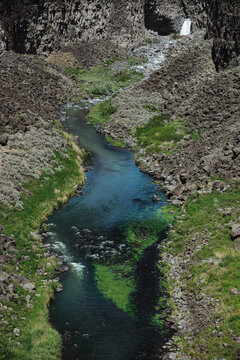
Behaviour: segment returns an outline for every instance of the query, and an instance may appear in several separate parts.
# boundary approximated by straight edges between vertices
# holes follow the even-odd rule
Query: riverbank
[[[59,285],[55,277],[56,271],[64,268],[61,261],[52,256],[48,248],[43,246],[39,231],[47,217],[55,210],[69,199],[84,182],[82,163],[85,153],[79,149],[74,139],[63,132],[56,113],[56,106],[67,101],[71,98],[78,98],[91,95],[105,95],[141,79],[142,75],[131,69],[111,69],[111,64],[117,60],[110,58],[107,66],[97,65],[89,70],[83,68],[70,53],[53,54],[45,61],[31,56],[24,56],[5,51],[0,58],[3,71],[1,94],[6,103],[1,110],[1,172],[3,176],[1,180],[1,206],[0,210],[1,232],[1,262],[2,266],[1,281],[1,358],[28,358],[35,359],[41,358],[55,359],[60,358],[61,340],[59,335],[48,323],[48,305]],[[144,58],[135,57],[124,60],[126,67],[144,62]],[[78,74],[83,87],[78,88],[79,81]],[[44,88],[44,95],[40,89],[41,83]],[[102,70],[105,75],[103,84]],[[18,72],[14,71],[18,63]],[[9,91],[13,97],[8,97]],[[78,68],[76,73],[74,66]]]
[[[240,235],[237,231],[239,220],[239,177],[240,171],[238,118],[239,114],[239,66],[217,73],[211,58],[211,41],[203,40],[203,33],[198,32],[173,44],[168,53],[168,58],[164,66],[141,83],[120,91],[110,104],[116,111],[98,127],[105,135],[125,143],[136,152],[136,162],[141,170],[150,174],[165,188],[170,201],[174,206],[175,221],[170,232],[170,240],[163,248],[161,264],[165,264],[170,296],[173,309],[171,319],[177,334],[165,359],[191,359],[238,358],[240,348],[238,322],[239,305],[238,270],[239,253],[238,244]]]
[[[0,244],[0,261],[1,265],[0,280],[0,318],[1,326],[0,355],[1,359],[59,359],[61,355],[61,341],[60,336],[51,326],[48,321],[48,305],[59,285],[55,277],[62,264],[44,247],[39,232],[47,217],[70,198],[83,183],[85,179],[82,164],[85,155],[84,151],[79,149],[73,138],[63,132],[56,114],[55,100],[60,100],[74,93],[74,86],[68,78],[57,72],[52,68],[46,66],[45,62],[34,57],[18,55],[10,52],[4,52],[0,58],[2,75],[1,80],[1,114],[1,145],[0,149],[1,165],[1,195],[0,218],[1,227]]]

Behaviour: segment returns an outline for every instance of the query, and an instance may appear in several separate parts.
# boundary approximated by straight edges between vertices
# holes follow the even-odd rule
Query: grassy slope
[[[180,346],[186,354],[191,355],[193,359],[237,359],[240,349],[240,344],[233,339],[240,336],[240,297],[235,295],[231,295],[230,290],[234,288],[239,288],[240,260],[240,251],[236,250],[234,241],[230,238],[230,225],[231,221],[239,222],[240,212],[240,183],[236,184],[223,193],[214,191],[210,194],[189,197],[184,207],[186,212],[181,221],[176,223],[169,237],[169,243],[167,251],[176,256],[182,251],[189,240],[198,234],[209,239],[209,243],[194,255],[193,259],[194,263],[190,268],[188,272],[184,274],[182,281],[186,282],[188,292],[205,293],[215,300],[217,307],[216,315],[213,317],[212,324],[191,342],[188,342],[182,338],[178,339]],[[230,207],[231,211],[229,215],[224,215],[223,210]],[[169,284],[169,292],[174,291],[174,284]],[[218,324],[215,319],[220,317],[223,319]],[[203,262],[210,259],[214,259],[209,263]]]
[[[5,233],[8,235],[14,234],[17,245],[18,255],[17,253],[19,271],[16,268],[16,263],[10,261],[4,270],[11,274],[20,273],[36,285],[36,293],[40,295],[38,297],[26,291],[16,283],[15,286],[18,297],[18,301],[9,303],[7,306],[13,310],[0,308],[0,313],[3,317],[5,323],[1,324],[0,333],[0,358],[3,359],[19,360],[23,359],[40,360],[51,360],[60,359],[60,355],[61,343],[60,336],[56,331],[52,329],[48,321],[48,304],[53,295],[56,288],[57,284],[51,279],[56,267],[56,263],[54,258],[45,258],[44,251],[41,247],[41,241],[35,237],[30,235],[31,232],[39,231],[41,226],[49,215],[69,198],[74,191],[75,184],[82,184],[84,180],[84,175],[81,165],[84,154],[71,139],[70,135],[64,134],[69,138],[71,145],[67,150],[65,155],[55,154],[58,161],[58,169],[56,167],[54,175],[42,174],[39,180],[31,181],[25,184],[26,189],[30,190],[32,195],[23,197],[24,211],[15,211],[4,208],[0,208],[0,222],[5,228]],[[32,299],[33,308],[28,309],[26,306],[26,295],[30,295]],[[13,330],[16,326],[20,329],[21,335],[17,338],[13,334]],[[22,257],[26,255],[30,257],[30,261],[24,261]],[[36,272],[41,269],[45,275],[41,275]],[[13,319],[15,314],[18,319]],[[63,169],[59,169],[60,165]]]
[[[140,73],[128,68],[125,68],[121,70],[114,70],[110,67],[111,63],[110,61],[109,64],[100,64],[87,69],[88,68],[67,68],[66,71],[68,75],[74,75],[79,85],[79,89],[82,97],[91,94],[95,96],[99,96],[112,94],[118,90],[142,79],[143,75]],[[145,59],[137,58],[132,58],[128,59],[129,64],[125,66],[133,65],[141,63],[145,61]]]
[[[172,153],[172,152],[180,140],[187,134],[185,128],[184,119],[178,119],[174,121],[169,121],[171,116],[168,114],[161,114],[153,117],[148,123],[141,127],[138,127],[135,131],[135,135],[138,141],[138,147],[144,148],[147,153],[155,154],[162,153]],[[155,112],[155,108],[148,105],[142,106],[151,112]],[[192,133],[191,136],[193,139],[197,139],[200,135],[196,133]]]

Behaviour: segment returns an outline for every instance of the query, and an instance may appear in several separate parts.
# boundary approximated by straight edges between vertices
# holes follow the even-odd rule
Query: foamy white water
[[[185,19],[184,24],[183,22],[182,28],[180,34],[182,36],[186,36],[190,34],[191,32],[191,26],[192,22],[191,19],[187,18],[189,19]]]
[[[75,262],[71,262],[70,265],[73,270],[79,275],[83,275],[83,273],[85,266],[79,263]]]
[[[51,245],[52,247],[55,251],[59,251],[63,253],[64,253],[66,249],[66,245],[62,242],[58,240],[54,240],[56,241]]]

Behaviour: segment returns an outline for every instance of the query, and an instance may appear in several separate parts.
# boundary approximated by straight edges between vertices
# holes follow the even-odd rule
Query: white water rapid
[[[180,30],[180,35],[183,36],[189,35],[191,32],[191,26],[192,22],[191,19],[187,18],[189,19],[185,19],[185,20],[182,27],[181,32]]]

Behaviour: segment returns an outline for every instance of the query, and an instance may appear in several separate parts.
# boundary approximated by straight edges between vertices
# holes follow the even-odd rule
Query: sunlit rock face
[[[1,47],[9,50],[13,50],[17,52],[34,54],[39,53],[48,53],[70,42],[81,40],[109,39],[111,42],[122,47],[131,47],[137,45],[144,40],[144,21],[143,0],[134,1],[120,0],[93,0],[89,1],[79,0],[67,0],[63,2],[56,0],[47,1],[43,0],[3,0],[0,5],[0,37]]]

